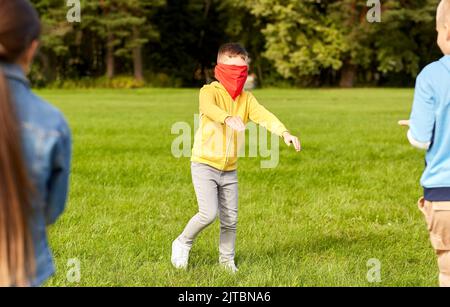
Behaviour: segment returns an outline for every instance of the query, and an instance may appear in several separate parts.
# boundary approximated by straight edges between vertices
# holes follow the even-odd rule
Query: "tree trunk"
[[[114,77],[115,73],[115,63],[114,48],[113,43],[114,37],[112,33],[108,33],[107,45],[106,64],[106,74],[108,79],[112,79]]]
[[[42,52],[38,52],[37,57],[38,57],[42,64],[42,73],[44,77],[47,81],[53,81],[56,79],[56,75],[55,74],[56,70],[54,69],[50,69],[51,65],[50,63],[50,59],[48,55]],[[51,67],[55,67],[57,65],[55,65]]]
[[[343,88],[351,88],[354,86],[357,72],[357,70],[356,66],[347,62],[348,63],[345,63],[341,71],[341,76],[339,85]]]
[[[200,65],[201,67],[202,73],[205,79],[205,82],[208,83],[209,73],[207,72],[206,71],[209,64],[207,64],[207,60],[203,57],[200,61]],[[205,25],[211,8],[211,4],[212,4],[211,0],[204,0],[204,7],[203,18],[205,22]],[[200,32],[198,43],[198,50],[202,50],[206,33],[206,29],[202,28]]]
[[[262,88],[263,86],[263,76],[261,64],[261,60],[258,60],[256,65],[257,73],[258,78],[256,83],[258,87]]]
[[[140,82],[144,81],[143,72],[143,67],[142,48],[142,44],[141,46],[140,44],[133,48],[133,55],[134,73],[135,79]],[[133,39],[136,41],[140,39],[140,33],[138,28],[134,26],[133,31]]]

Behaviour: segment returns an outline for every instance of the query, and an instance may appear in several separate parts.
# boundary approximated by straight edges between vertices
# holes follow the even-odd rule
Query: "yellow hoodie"
[[[192,156],[191,161],[206,164],[220,170],[227,171],[231,171],[237,169],[238,146],[236,146],[237,142],[237,133],[226,126],[224,122],[227,117],[234,116],[239,116],[246,125],[250,120],[264,127],[273,133],[279,136],[288,131],[278,118],[258,103],[255,97],[249,92],[243,91],[234,102],[223,85],[218,82],[214,82],[204,86],[200,91],[199,103],[200,119],[199,128],[195,136]]]

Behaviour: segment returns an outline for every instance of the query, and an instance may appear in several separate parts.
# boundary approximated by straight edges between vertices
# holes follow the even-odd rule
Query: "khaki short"
[[[430,235],[431,244],[436,251],[450,251],[450,202],[431,202],[427,201],[423,198],[420,198],[418,205],[420,210],[424,214]]]

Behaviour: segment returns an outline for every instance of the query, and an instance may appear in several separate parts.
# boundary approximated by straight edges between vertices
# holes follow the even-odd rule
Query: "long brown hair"
[[[29,226],[29,219],[31,212],[31,197],[33,189],[23,156],[20,124],[16,115],[8,83],[0,65],[0,286],[29,286],[35,271],[35,265],[32,241]],[[0,63],[16,63],[26,51],[34,40],[38,39],[41,27],[38,14],[27,0],[0,0]]]

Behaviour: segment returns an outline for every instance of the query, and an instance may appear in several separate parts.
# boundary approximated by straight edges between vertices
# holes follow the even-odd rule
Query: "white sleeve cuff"
[[[407,134],[407,137],[412,146],[413,146],[419,149],[427,150],[430,148],[431,142],[424,143],[422,142],[417,141],[412,135],[411,131],[409,130]]]

